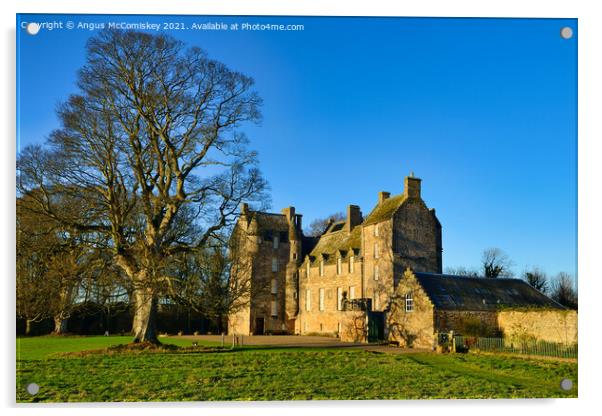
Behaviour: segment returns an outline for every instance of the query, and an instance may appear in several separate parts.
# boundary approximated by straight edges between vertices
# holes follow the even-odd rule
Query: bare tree
[[[17,314],[27,320],[26,334],[30,332],[32,322],[36,322],[47,318],[53,318],[55,323],[54,334],[66,333],[68,319],[74,306],[74,296],[91,266],[90,257],[91,252],[80,240],[80,236],[61,227],[59,223],[45,216],[38,215],[26,208],[32,202],[27,198],[19,198],[17,204]]]
[[[172,293],[172,300],[202,314],[215,324],[219,332],[223,332],[228,315],[234,314],[247,305],[250,299],[251,283],[251,262],[249,258],[238,255],[238,239],[233,238],[226,244],[225,239],[213,239],[206,247],[193,253],[187,253],[179,258],[173,265],[173,273],[177,275],[178,289]]]
[[[546,273],[542,270],[536,267],[535,267],[530,270],[526,270],[523,274],[523,278],[529,285],[543,293],[547,293],[549,288],[548,285],[548,279]]]
[[[513,276],[511,270],[513,263],[505,252],[498,248],[487,248],[483,253],[481,262],[482,264],[484,276],[488,278],[504,278]]]
[[[476,269],[468,268],[463,266],[460,266],[456,267],[448,267],[445,269],[445,273],[450,275],[461,276],[475,277],[479,277],[479,273]]]
[[[239,204],[243,201],[264,201],[266,184],[256,166],[256,154],[246,149],[247,139],[238,130],[242,123],[259,121],[261,100],[253,90],[253,80],[209,58],[198,48],[186,48],[183,43],[169,36],[127,31],[105,30],[87,42],[86,63],[78,73],[78,94],[70,96],[57,112],[63,127],[51,134],[47,150],[38,147],[26,148],[18,158],[19,192],[35,199],[35,210],[82,233],[87,233],[89,239],[108,239],[115,263],[121,268],[130,285],[134,310],[133,326],[134,342],[158,342],[155,321],[158,299],[174,290],[174,276],[164,273],[174,256],[203,248],[219,233],[233,224]],[[60,212],[55,202],[61,198],[69,199],[73,209]]]
[[[553,280],[551,284],[551,291],[550,289],[551,298],[562,305],[570,309],[578,309],[578,294],[574,287],[574,282],[570,274],[561,271]]]
[[[334,222],[341,221],[345,219],[345,214],[341,212],[337,212],[328,216],[324,218],[320,218],[316,219],[310,223],[309,228],[305,232],[306,235],[316,237],[322,235],[330,225]]]

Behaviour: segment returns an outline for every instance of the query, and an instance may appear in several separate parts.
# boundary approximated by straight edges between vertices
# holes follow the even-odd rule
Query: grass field
[[[361,399],[488,398],[577,397],[577,363],[492,355],[415,353],[409,354],[376,353],[355,349],[333,349],[247,348],[231,351],[205,352],[201,349],[176,351],[77,355],[62,355],[57,353],[96,349],[129,342],[130,337],[38,337],[17,339],[17,402],[137,401],[274,400]],[[562,378],[572,379],[575,387],[569,392],[560,391],[559,384]],[[25,386],[33,381],[41,387],[39,393],[33,397],[26,392]],[[191,346],[191,340],[168,338],[162,342],[183,346]]]

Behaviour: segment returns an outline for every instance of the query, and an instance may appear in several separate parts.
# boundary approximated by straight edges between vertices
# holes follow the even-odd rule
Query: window
[[[280,238],[278,234],[277,234],[273,236],[273,249],[278,249],[279,247]]]
[[[353,273],[354,271],[354,256],[351,256],[349,260],[349,273]]]
[[[272,259],[272,272],[277,272],[278,270],[278,259],[274,257]]]
[[[342,273],[342,260],[339,256],[339,258],[337,258],[337,275],[343,274]]]
[[[410,292],[405,295],[405,311],[408,312],[413,312],[414,310],[413,300],[413,296],[411,292]]]
[[[324,290],[325,289],[321,288],[319,290],[319,309],[320,311],[324,311]]]
[[[374,265],[373,276],[374,276],[374,280],[379,280],[379,267],[378,265]]]
[[[354,286],[350,286],[349,289],[349,297],[350,301],[351,299],[355,299],[355,288]]]
[[[375,293],[374,300],[374,310],[379,310],[380,305],[379,304],[379,298],[378,294]]]
[[[306,277],[309,278],[310,276],[310,268],[311,266],[309,261],[308,259],[306,266]]]
[[[343,292],[341,287],[337,288],[337,310],[342,310]]]
[[[378,243],[375,243],[374,246],[374,258],[379,258],[379,248]]]
[[[311,311],[311,290],[309,289],[306,290],[306,294],[305,301],[306,311]]]
[[[271,293],[273,294],[277,294],[278,292],[278,283],[277,279],[273,278],[271,281]]]
[[[321,277],[324,276],[324,260],[320,260],[319,270],[319,274]]]
[[[375,225],[373,229],[373,235],[375,236],[379,236],[379,225],[378,223],[376,224]]]
[[[278,315],[278,305],[276,300],[272,300],[271,303],[271,316],[273,317],[277,317]]]

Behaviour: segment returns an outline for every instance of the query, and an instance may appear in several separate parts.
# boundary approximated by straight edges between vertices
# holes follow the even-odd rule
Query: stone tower
[[[302,215],[295,213],[295,208],[291,206],[282,210],[282,214],[286,217],[288,224],[289,258],[286,267],[284,294],[284,314],[287,331],[292,333],[295,328],[295,320],[298,313],[298,268],[301,262],[302,244]]]

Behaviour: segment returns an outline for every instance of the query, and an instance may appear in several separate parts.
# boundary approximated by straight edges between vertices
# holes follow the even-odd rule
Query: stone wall
[[[497,337],[501,335],[498,327],[497,316],[497,312],[493,311],[465,311],[443,310],[436,310],[434,316],[434,326],[435,332],[448,332],[453,331],[458,334],[470,336],[493,337]]]
[[[367,315],[365,312],[357,311],[346,311],[340,314],[341,327],[341,331],[339,335],[341,341],[346,342],[367,342],[368,329],[367,328]]]
[[[429,210],[422,199],[407,199],[393,216],[393,226],[392,249],[397,261],[403,271],[408,267],[415,271],[441,273],[441,231],[433,211]]]
[[[430,348],[434,348],[434,307],[426,294],[411,273],[406,272],[400,280],[394,295],[391,300],[390,310],[386,317],[386,329],[389,339],[398,342],[403,347]],[[406,295],[411,294],[412,302],[413,306],[411,311],[406,311]]]
[[[310,267],[309,278],[307,274],[307,261],[299,268],[299,312],[296,322],[296,332],[300,334],[317,333],[332,335],[340,333],[345,320],[345,313],[338,306],[338,289],[348,299],[362,297],[362,265],[358,256],[354,256],[354,262],[353,273],[349,272],[349,263],[351,255],[342,259],[342,273],[338,275],[336,261],[324,263],[324,276],[319,275],[319,261],[315,261]],[[323,310],[320,310],[320,288],[324,292]],[[311,298],[308,311],[307,297],[309,293]],[[351,292],[354,292],[352,297]]]
[[[233,279],[242,282],[250,280],[250,298],[247,305],[229,316],[228,332],[245,335],[256,334],[289,332],[285,308],[287,265],[291,256],[290,240],[286,239],[280,239],[280,234],[284,232],[288,233],[288,229],[283,230],[275,229],[273,235],[279,235],[279,241],[276,248],[273,240],[266,240],[262,237],[265,230],[258,226],[255,220],[248,222],[243,215],[237,225],[233,239],[237,245],[239,266]],[[263,332],[258,325],[258,320],[263,321]],[[276,303],[275,315],[272,308],[272,302]],[[272,270],[275,261],[277,271]],[[275,293],[273,293],[273,281],[275,281]]]
[[[365,297],[372,299],[372,310],[377,311],[383,311],[387,306],[394,289],[393,259],[392,242],[392,220],[386,220],[380,222],[364,226],[362,226],[362,252],[364,265],[365,285]]]
[[[513,339],[534,339],[552,342],[571,344],[577,343],[578,327],[578,316],[577,311],[571,310],[543,310],[515,311],[510,310],[506,311],[500,311],[497,318],[499,326],[506,338]]]

